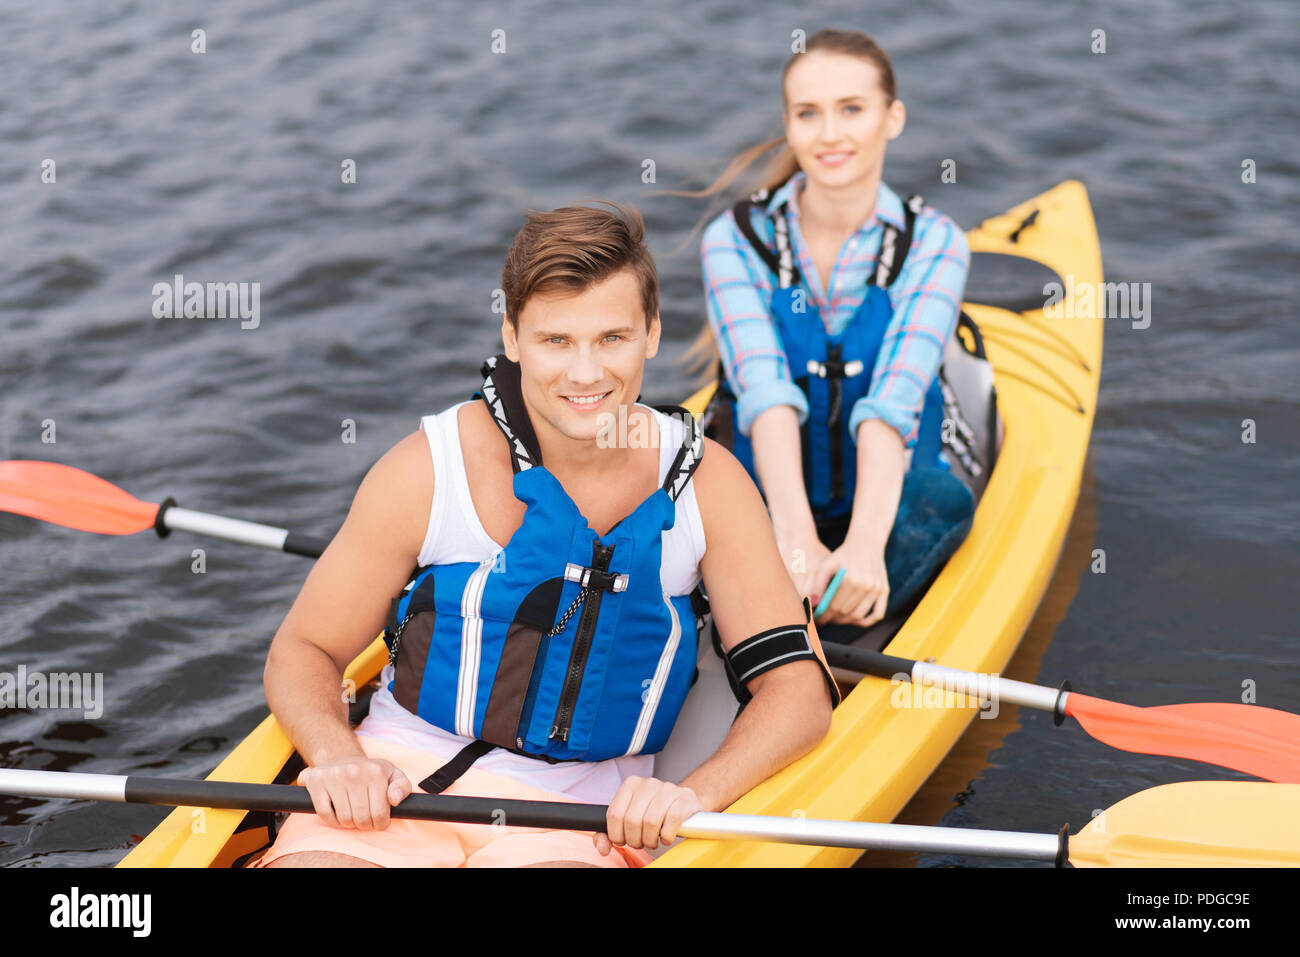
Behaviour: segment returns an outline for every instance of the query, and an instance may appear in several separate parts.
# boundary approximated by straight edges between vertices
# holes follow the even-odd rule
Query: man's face
[[[640,393],[645,360],[657,354],[661,321],[656,314],[647,331],[638,283],[632,270],[624,269],[576,295],[533,295],[517,317],[517,332],[508,320],[503,322],[502,333],[506,357],[520,364],[523,396],[539,434],[546,424],[573,441],[594,441],[610,416],[618,416],[619,406],[632,406]]]

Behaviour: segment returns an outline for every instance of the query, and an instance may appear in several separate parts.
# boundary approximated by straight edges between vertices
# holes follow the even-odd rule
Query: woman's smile
[[[819,162],[828,167],[837,167],[845,163],[854,155],[854,151],[842,150],[836,151],[829,151],[817,153],[816,157]]]

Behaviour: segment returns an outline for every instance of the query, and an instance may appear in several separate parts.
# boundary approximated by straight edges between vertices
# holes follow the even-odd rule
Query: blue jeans
[[[946,469],[922,466],[904,474],[896,518],[886,545],[884,556],[890,591],[884,618],[889,618],[918,600],[923,589],[957,549],[969,533],[974,516],[974,501],[971,492],[963,482]],[[818,538],[832,551],[842,543],[849,524],[849,516],[817,521]],[[818,633],[830,641],[849,641],[861,633],[861,629],[846,625],[826,625]]]

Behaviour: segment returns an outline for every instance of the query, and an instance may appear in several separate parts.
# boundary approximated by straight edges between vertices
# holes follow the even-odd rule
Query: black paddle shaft
[[[888,679],[900,673],[910,677],[916,663],[912,660],[889,655],[863,648],[829,642],[822,642],[822,650],[829,666]]]
[[[607,807],[598,805],[498,799],[449,795],[412,794],[391,810],[391,817],[478,824],[605,832]],[[142,777],[130,776],[126,780],[125,801],[133,803],[287,812],[314,812],[314,806],[306,789],[298,786]]]
[[[289,532],[283,546],[283,551],[305,557],[314,558],[319,558],[327,546],[329,541],[293,532]]]

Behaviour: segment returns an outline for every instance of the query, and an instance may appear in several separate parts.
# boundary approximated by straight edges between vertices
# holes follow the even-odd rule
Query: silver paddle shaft
[[[285,529],[211,514],[171,505],[163,514],[162,522],[167,528],[239,542],[278,551],[282,550],[289,531]]]
[[[1061,844],[1058,836],[1032,833],[862,822],[847,822],[794,817],[788,818],[728,813],[698,812],[685,821],[680,830],[680,836],[701,839],[732,840],[749,836],[756,840],[827,847],[965,854],[978,856],[1055,861]]]

